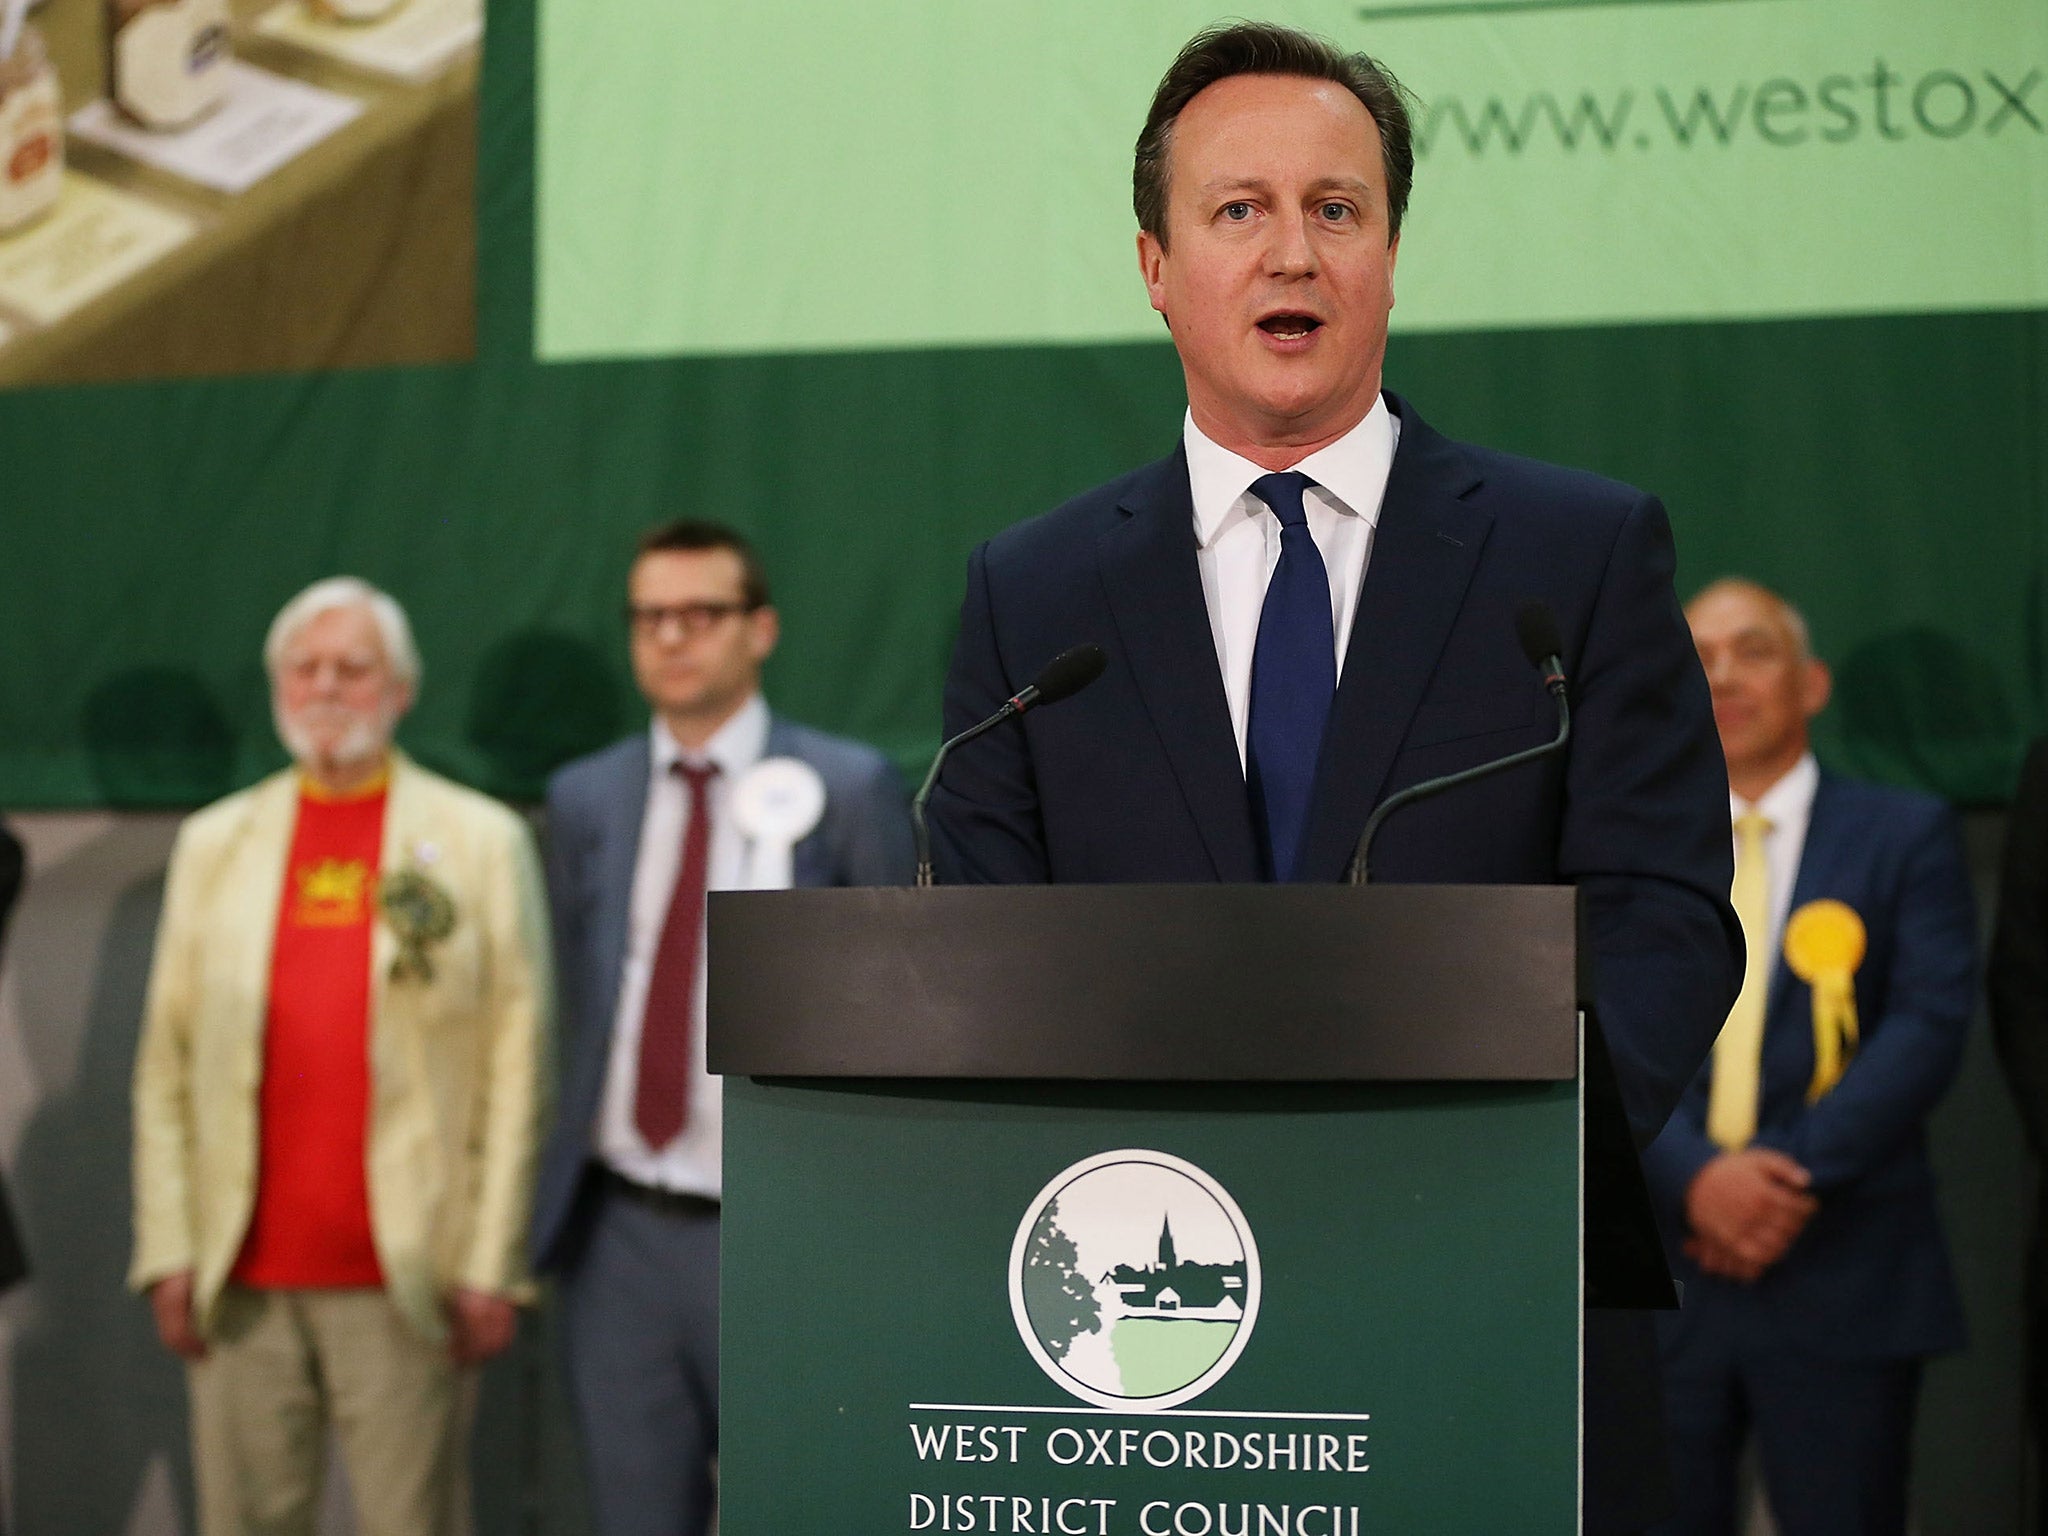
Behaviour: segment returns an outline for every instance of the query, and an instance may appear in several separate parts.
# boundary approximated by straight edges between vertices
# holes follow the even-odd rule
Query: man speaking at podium
[[[932,805],[940,875],[955,882],[1340,880],[1373,805],[1405,786],[1545,742],[1555,726],[1551,700],[1516,640],[1515,613],[1533,599],[1555,613],[1577,721],[1569,750],[1415,804],[1389,818],[1372,854],[1374,878],[1400,882],[1576,883],[1584,893],[1600,1015],[1637,1141],[1653,1138],[1709,1048],[1741,980],[1740,931],[1731,910],[1725,774],[1704,679],[1672,588],[1673,546],[1661,505],[1632,487],[1446,440],[1380,384],[1401,223],[1414,163],[1402,91],[1374,61],[1286,28],[1241,22],[1193,38],[1162,79],[1137,147],[1134,177],[1140,271],[1182,360],[1189,405],[1181,441],[1169,456],[998,536],[974,552],[944,706],[949,737],[993,712],[1054,655],[1082,640],[1103,645],[1109,669],[1088,691],[960,751]],[[1589,1314],[1586,1530],[1637,1530],[1661,1514],[1668,1495],[1653,1395],[1654,1349],[1644,1315]]]

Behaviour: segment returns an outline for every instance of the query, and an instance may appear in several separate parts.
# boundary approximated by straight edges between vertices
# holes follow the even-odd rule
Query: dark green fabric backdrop
[[[481,108],[479,359],[456,367],[24,392],[0,397],[0,806],[181,805],[211,798],[277,762],[257,649],[270,614],[305,581],[348,570],[390,587],[413,613],[427,661],[426,692],[402,737],[421,758],[509,797],[534,797],[549,766],[639,723],[623,663],[619,585],[634,532],[683,511],[727,519],[754,532],[768,555],[788,628],[770,692],[788,712],[875,740],[908,764],[935,744],[939,685],[966,553],[976,538],[1171,447],[1181,413],[1178,371],[1166,345],[538,366],[531,360],[533,0],[495,0]],[[1805,605],[1840,684],[1821,742],[1836,765],[1975,802],[1998,800],[2043,710],[2042,524],[2048,513],[2048,316],[2011,314],[1395,338],[1387,379],[1443,430],[1618,475],[1660,492],[1673,508],[1687,587],[1731,570],[1774,581]]]

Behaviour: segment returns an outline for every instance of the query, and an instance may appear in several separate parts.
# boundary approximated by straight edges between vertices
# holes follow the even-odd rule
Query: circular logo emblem
[[[1257,1317],[1261,1282],[1256,1244],[1238,1204],[1215,1178],[1183,1159],[1153,1150],[1128,1149],[1099,1154],[1074,1164],[1050,1181],[1026,1210],[1011,1248],[1009,1286],[1013,1317],[1026,1348],[1049,1377],[1071,1395],[1096,1406],[1155,1412],[1199,1396],[1231,1369],[1248,1341]]]

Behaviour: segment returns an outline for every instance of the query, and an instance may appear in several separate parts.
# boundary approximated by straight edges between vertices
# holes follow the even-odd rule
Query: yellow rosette
[[[1820,899],[1802,906],[1787,920],[1783,953],[1792,972],[1809,986],[1811,993],[1816,1067],[1807,1092],[1807,1103],[1818,1102],[1840,1079],[1858,1043],[1859,1024],[1856,1011],[1853,979],[1866,954],[1867,932],[1857,912],[1840,900]]]

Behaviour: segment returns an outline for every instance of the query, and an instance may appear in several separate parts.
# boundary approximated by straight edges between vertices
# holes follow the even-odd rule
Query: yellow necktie
[[[1715,1043],[1707,1122],[1708,1136],[1724,1149],[1735,1150],[1747,1145],[1756,1130],[1760,1085],[1760,1068],[1771,961],[1769,940],[1770,882],[1764,842],[1772,823],[1753,809],[1734,821],[1738,847],[1730,899],[1744,932],[1747,956],[1742,988]]]

